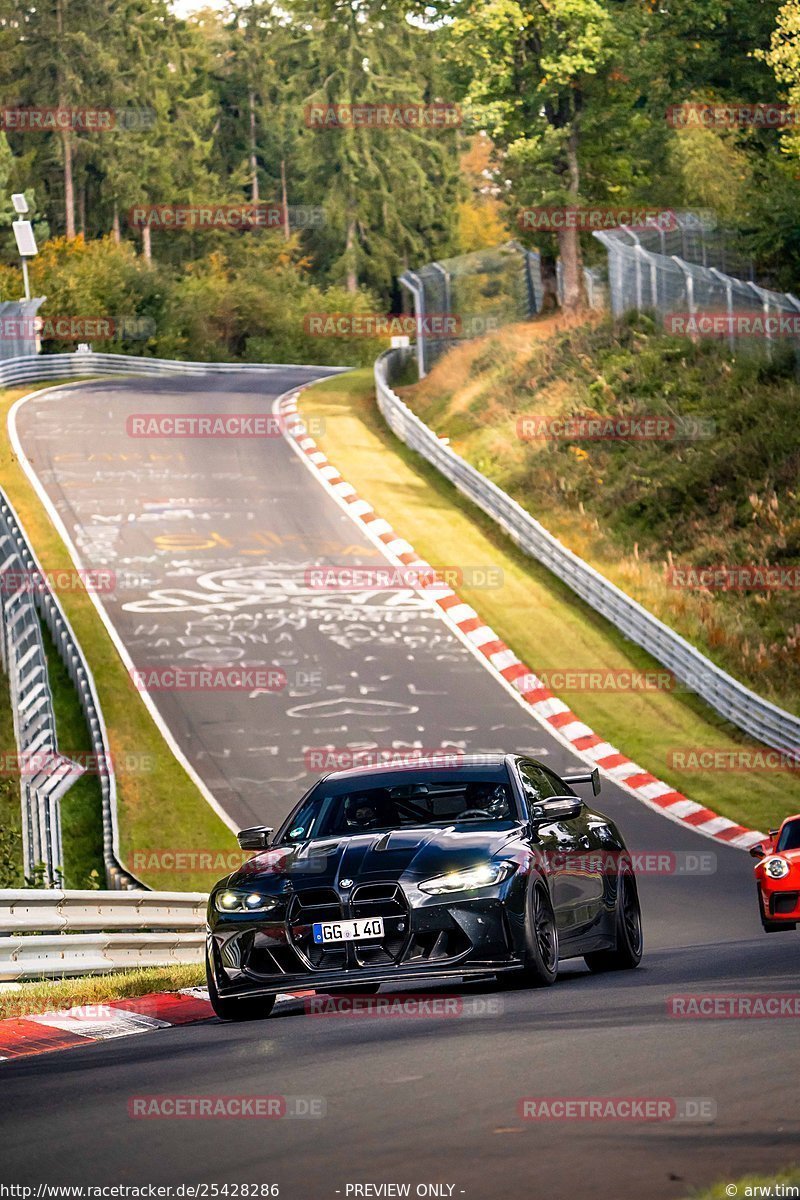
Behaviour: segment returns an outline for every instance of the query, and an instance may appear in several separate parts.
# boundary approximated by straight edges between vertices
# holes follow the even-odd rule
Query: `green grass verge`
[[[514,498],[568,546],[723,667],[771,702],[800,714],[800,613],[795,579],[800,578],[800,426],[797,420],[800,389],[792,348],[775,345],[772,359],[743,353],[732,359],[724,342],[664,335],[647,315],[630,315],[622,321],[594,320],[569,326],[554,316],[506,328],[489,337],[457,347],[440,361],[425,380],[402,391],[407,403],[463,456]],[[659,417],[666,432],[660,437],[600,438],[524,436],[546,419],[560,422],[590,414],[597,419],[630,420]],[[785,582],[774,587],[741,586],[738,568],[752,565],[781,569]],[[732,585],[701,586],[691,570],[734,568]],[[689,437],[671,437],[669,426],[684,419],[692,423]]]
[[[102,794],[100,778],[96,772],[86,771],[72,786],[61,800],[61,819],[63,860],[62,869],[64,887],[77,889],[106,887],[103,857]],[[48,676],[53,699],[59,751],[84,763],[91,762],[91,739],[76,692],[65,666],[58,655],[47,626],[41,623],[47,660]]]
[[[0,775],[0,888],[16,888],[24,886],[21,823],[21,803],[18,777],[3,771]],[[16,755],[16,748],[8,682],[6,676],[0,670],[0,753]]]
[[[63,591],[59,597],[93,673],[108,730],[112,760],[147,764],[140,769],[122,772],[117,776],[121,854],[123,861],[149,885],[159,890],[206,890],[213,880],[207,870],[179,871],[170,868],[135,870],[134,856],[158,851],[212,853],[236,851],[235,837],[210,806],[168,748],[142,700],[85,590]],[[7,429],[7,413],[16,399],[34,389],[29,386],[0,392],[0,477],[45,570],[67,570],[72,564],[68,552],[11,449]],[[78,830],[86,811],[75,813],[74,828]]]
[[[533,670],[562,670],[567,667],[658,669],[656,664],[537,563],[521,553],[494,523],[389,432],[375,404],[371,370],[360,370],[319,383],[303,395],[301,411],[326,421],[321,446],[344,476],[423,558],[435,565],[491,565],[501,568],[503,583],[498,589],[459,587],[459,592]],[[800,807],[800,778],[793,772],[764,772],[756,776],[739,772],[677,770],[669,755],[680,748],[713,747],[724,751],[753,746],[691,694],[660,691],[586,691],[564,696],[579,718],[639,763],[693,799],[738,822],[764,830]]]
[[[17,989],[0,991],[0,1019],[10,1018],[86,1005],[97,1005],[116,999],[135,997],[154,992],[169,991],[205,985],[204,965],[176,964],[171,966],[142,968],[123,970],[101,975],[38,981],[24,983]]]
[[[790,1167],[768,1176],[756,1175],[745,1176],[732,1182],[720,1182],[707,1189],[693,1193],[691,1200],[732,1200],[755,1200],[755,1198],[800,1195],[800,1190],[777,1192],[777,1186],[782,1185],[797,1189],[800,1188],[800,1168]]]

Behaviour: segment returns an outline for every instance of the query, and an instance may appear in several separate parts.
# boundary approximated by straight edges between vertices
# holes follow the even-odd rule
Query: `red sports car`
[[[759,860],[755,868],[762,926],[766,933],[795,928],[800,918],[800,814],[786,819],[778,830],[770,830],[768,840],[751,847],[750,854]]]

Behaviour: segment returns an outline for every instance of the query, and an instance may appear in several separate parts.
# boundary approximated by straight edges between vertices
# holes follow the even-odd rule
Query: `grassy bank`
[[[64,860],[62,864],[64,887],[80,889],[105,886],[103,855],[102,794],[100,779],[96,772],[86,771],[72,786],[61,800],[61,823]],[[48,676],[54,703],[58,746],[61,752],[85,764],[91,762],[92,746],[89,732],[75,691],[66,668],[57,653],[47,628],[43,623],[42,628],[47,658]]]
[[[107,725],[113,760],[144,763],[141,769],[124,771],[117,776],[122,860],[133,865],[133,853],[150,851],[227,852],[237,849],[234,836],[209,805],[168,748],[131,679],[99,617],[88,593],[83,589],[64,590],[59,597],[92,670]],[[7,414],[15,400],[32,389],[28,387],[0,391],[0,477],[45,570],[67,570],[72,564],[68,552],[11,449],[7,429]],[[145,882],[158,889],[206,890],[210,883],[208,872],[165,869],[138,872]],[[65,801],[65,816],[73,842],[72,853],[77,855],[76,842],[86,828],[88,809],[79,789],[91,786],[82,782],[76,785],[74,806],[68,795]],[[68,728],[61,743],[68,750],[68,738],[80,736]]]
[[[173,991],[205,984],[204,965],[176,964],[168,967],[154,967],[115,971],[102,975],[24,983],[17,989],[0,991],[0,1019],[10,1018],[86,1005],[100,1005],[114,999],[130,998],[160,991]]]
[[[22,887],[24,883],[21,824],[21,813],[19,783],[15,776],[0,771],[0,888]],[[16,749],[7,677],[0,670],[0,751],[4,754],[16,754]]]
[[[655,669],[655,663],[579,600],[543,568],[521,553],[503,533],[430,467],[389,433],[375,405],[371,371],[361,370],[316,385],[302,396],[301,412],[326,419],[326,433],[320,444],[348,481],[432,564],[465,566],[490,565],[501,568],[503,585],[497,588],[459,587],[459,592],[533,670],[562,670],[566,667]],[[671,753],[677,749],[698,746],[733,750],[751,745],[690,694],[661,691],[593,691],[564,696],[579,717],[634,759],[694,799],[735,820],[764,830],[800,805],[800,777],[790,772],[764,772],[754,788],[753,775],[727,771],[681,771],[672,766]]]
[[[511,328],[447,354],[421,384],[401,389],[405,401],[461,454],[508,492],[567,545],[740,680],[775,703],[800,713],[800,586],[741,590],[741,566],[781,567],[800,582],[800,386],[792,353],[776,345],[773,362],[747,355],[732,361],[724,345],[661,334],[645,315],[615,325],[608,319],[570,327],[553,318]],[[661,418],[666,433],[622,439],[532,435],[543,423],[590,415],[602,419]],[[732,568],[715,583],[689,573],[690,568]],[[672,432],[684,420],[685,436]]]

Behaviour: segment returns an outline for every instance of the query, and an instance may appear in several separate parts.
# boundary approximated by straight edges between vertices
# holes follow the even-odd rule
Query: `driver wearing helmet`
[[[344,821],[347,828],[366,830],[391,826],[394,818],[390,795],[387,789],[375,789],[369,792],[352,794],[346,797],[344,808]]]
[[[501,783],[485,782],[474,782],[466,785],[465,792],[465,811],[475,809],[485,811],[488,817],[495,819],[503,819],[511,816],[505,785]]]

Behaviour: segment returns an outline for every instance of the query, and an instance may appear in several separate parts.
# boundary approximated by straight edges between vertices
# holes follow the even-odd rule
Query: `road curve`
[[[3,1175],[17,1182],[277,1182],[284,1197],[334,1199],[360,1183],[452,1184],[454,1197],[568,1196],[585,1187],[598,1197],[681,1197],[706,1182],[790,1161],[797,1150],[798,1042],[791,1022],[670,1019],[667,997],[685,993],[795,991],[797,935],[764,936],[758,924],[750,860],[740,851],[713,843],[659,816],[608,782],[599,805],[619,822],[633,849],[704,855],[704,872],[641,878],[647,948],[641,970],[621,977],[591,977],[579,964],[567,964],[556,987],[544,993],[469,990],[480,1012],[453,1018],[315,1018],[296,1001],[268,1023],[233,1027],[212,1022],[2,1066],[5,1125]],[[506,692],[454,636],[428,602],[412,593],[321,594],[307,587],[306,569],[319,563],[380,564],[379,552],[315,481],[282,438],[153,440],[129,437],[125,420],[134,413],[269,413],[274,397],[313,375],[292,369],[216,380],[120,381],[78,385],[27,400],[15,418],[21,444],[86,566],[113,568],[122,586],[101,601],[130,657],[141,668],[203,663],[279,664],[289,685],[273,693],[158,692],[152,697],[179,746],[233,823],[278,818],[313,776],[305,763],[309,747],[358,745],[525,749],[544,756],[557,771],[581,764]],[[128,1118],[127,1099],[149,1093],[314,1096],[326,1101],[324,1119],[267,1121],[139,1120]],[[520,1097],[630,1096],[707,1099],[716,1107],[714,1121],[642,1123],[520,1120]]]

